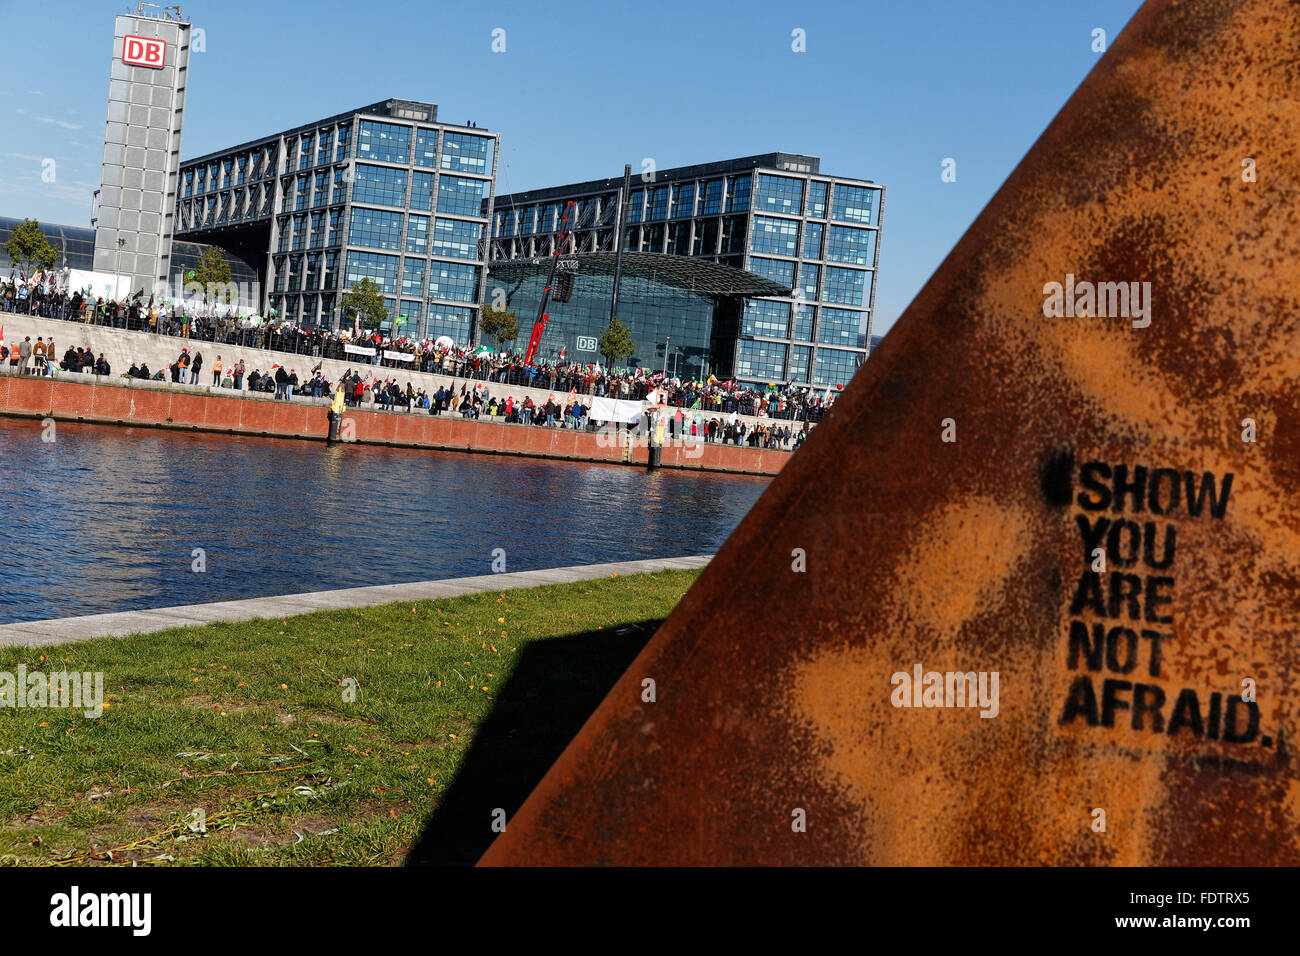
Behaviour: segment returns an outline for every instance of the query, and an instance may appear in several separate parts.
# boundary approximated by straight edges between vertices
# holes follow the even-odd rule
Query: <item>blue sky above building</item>
[[[871,179],[887,186],[874,333],[887,330],[1099,58],[1092,31],[1103,28],[1109,45],[1140,4],[1135,0],[1014,0],[988,5],[962,2],[638,4],[553,3],[433,4],[400,1],[368,8],[339,2],[204,2],[182,5],[203,42],[192,54],[182,160],[392,96],[436,103],[440,122],[474,122],[502,134],[497,192],[504,193],[614,176],[629,162],[638,171],[647,158],[662,168],[781,150],[820,156],[822,173]],[[0,3],[0,8],[9,42],[0,72],[0,106],[6,121],[0,160],[0,214],[85,226],[99,176],[114,18],[128,7],[118,2]],[[947,158],[955,160],[956,182],[940,179]],[[795,52],[795,31],[802,31],[804,52]]]

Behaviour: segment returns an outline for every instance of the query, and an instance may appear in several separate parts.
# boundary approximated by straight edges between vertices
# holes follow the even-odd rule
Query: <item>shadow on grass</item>
[[[404,865],[470,866],[477,862],[496,836],[491,826],[495,808],[505,809],[508,822],[662,622],[653,620],[539,641],[528,645],[486,720],[478,730],[456,778],[407,857]]]

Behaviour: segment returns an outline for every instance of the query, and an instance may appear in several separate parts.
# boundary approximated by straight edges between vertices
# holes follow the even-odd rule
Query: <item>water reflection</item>
[[[714,551],[767,486],[767,479],[665,471],[649,474],[638,468],[352,446],[331,448],[317,443],[59,423],[56,443],[42,443],[39,422],[0,418],[0,623],[14,621],[488,573],[494,548],[506,549],[508,571]],[[206,551],[206,573],[191,571],[193,548]]]

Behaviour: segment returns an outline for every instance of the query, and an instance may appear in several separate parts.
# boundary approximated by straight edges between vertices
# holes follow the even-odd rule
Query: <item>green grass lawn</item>
[[[669,572],[241,623],[227,623],[45,648],[0,650],[0,671],[103,671],[106,708],[97,719],[73,710],[0,708],[0,858],[11,864],[387,865],[408,862],[473,863],[491,841],[494,810],[512,814],[697,576],[698,570]]]

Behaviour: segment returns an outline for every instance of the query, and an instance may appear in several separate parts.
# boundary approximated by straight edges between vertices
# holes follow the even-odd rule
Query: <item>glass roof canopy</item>
[[[712,296],[789,296],[792,289],[747,271],[705,260],[663,253],[623,252],[623,275],[651,278],[672,286]],[[563,255],[559,257],[562,262],[576,260],[578,273],[613,275],[617,255],[612,252],[592,252]],[[549,267],[549,256],[489,262],[489,272],[505,279],[522,278],[524,274]]]

